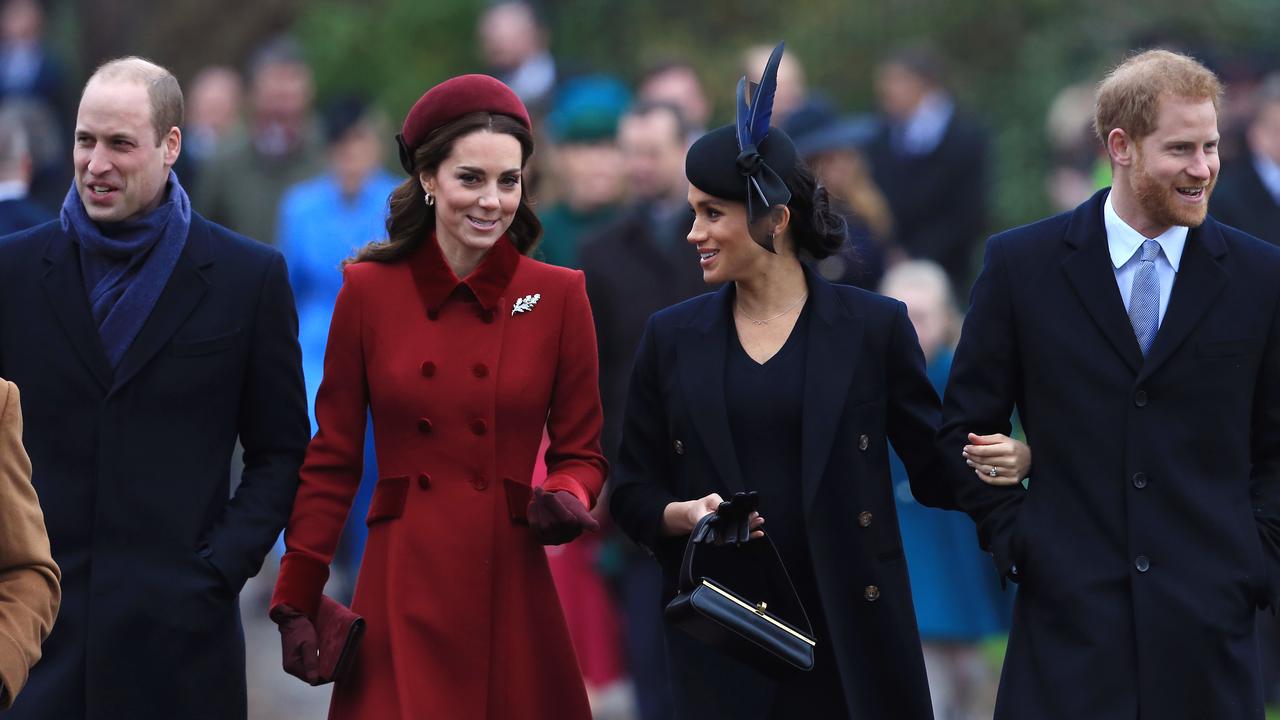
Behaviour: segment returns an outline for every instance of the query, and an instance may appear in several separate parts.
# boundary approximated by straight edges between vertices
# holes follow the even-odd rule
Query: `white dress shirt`
[[[1139,250],[1145,240],[1152,239],[1161,245],[1161,253],[1154,262],[1160,290],[1159,317],[1161,324],[1165,315],[1189,230],[1187,226],[1173,226],[1156,238],[1147,238],[1134,229],[1117,215],[1109,192],[1104,205],[1104,221],[1109,251],[1116,279],[1126,311],[1128,309],[1134,276],[1141,262]]]

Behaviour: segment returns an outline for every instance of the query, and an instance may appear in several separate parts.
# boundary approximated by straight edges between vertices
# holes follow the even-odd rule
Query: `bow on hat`
[[[749,82],[745,75],[740,79],[737,88],[736,117],[736,135],[739,151],[736,161],[738,172],[745,177],[747,185],[746,201],[749,222],[754,223],[777,205],[785,205],[792,197],[784,179],[765,161],[758,148],[769,134],[773,105],[777,84],[777,73],[786,42],[780,42],[771,53],[759,83]]]

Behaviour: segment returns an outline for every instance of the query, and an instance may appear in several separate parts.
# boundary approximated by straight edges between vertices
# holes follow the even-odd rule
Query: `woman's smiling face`
[[[522,149],[518,139],[508,134],[478,130],[456,139],[450,153],[433,172],[422,172],[419,178],[424,190],[434,198],[435,224],[437,239],[446,255],[486,252],[510,227],[521,200]]]

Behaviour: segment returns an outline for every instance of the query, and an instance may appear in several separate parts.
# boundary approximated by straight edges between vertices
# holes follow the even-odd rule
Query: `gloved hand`
[[[271,610],[270,617],[278,626],[281,635],[283,668],[287,673],[296,677],[313,686],[322,684],[320,673],[317,633],[313,623],[302,613],[287,605],[279,605]]]
[[[700,542],[708,542],[718,544],[745,544],[751,538],[751,520],[759,505],[759,497],[755,491],[735,493],[730,499],[721,503],[715,512],[715,517],[705,526],[707,529],[704,535],[696,540]]]
[[[599,529],[599,524],[573,493],[565,491],[556,491],[546,492],[542,487],[533,489],[533,496],[527,510],[527,515],[529,526],[538,542],[544,545],[560,545],[573,540],[585,530],[595,531]]]

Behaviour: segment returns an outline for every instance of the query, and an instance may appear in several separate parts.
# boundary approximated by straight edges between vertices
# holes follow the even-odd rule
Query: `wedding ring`
[[[998,473],[997,469],[994,465],[989,470],[987,474],[991,477],[997,477]]]

